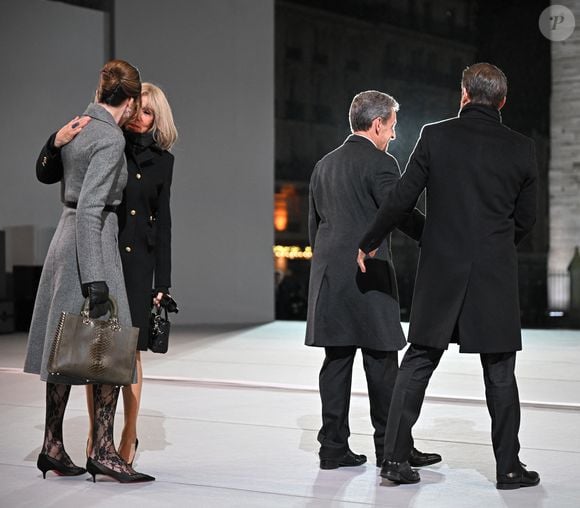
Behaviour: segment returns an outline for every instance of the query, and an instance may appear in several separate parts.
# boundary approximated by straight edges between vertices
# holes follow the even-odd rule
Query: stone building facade
[[[551,109],[551,151],[549,175],[550,203],[550,247],[548,265],[549,272],[556,283],[549,285],[549,300],[551,307],[567,309],[569,305],[569,294],[567,284],[567,270],[574,254],[575,247],[580,246],[580,2],[576,0],[560,0],[552,3],[565,6],[572,11],[577,26],[571,36],[564,40],[552,42],[552,86]],[[561,278],[565,283],[557,283]]]

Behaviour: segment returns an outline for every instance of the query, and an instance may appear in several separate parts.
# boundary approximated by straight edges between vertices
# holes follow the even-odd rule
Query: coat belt
[[[76,209],[78,204],[77,202],[73,201],[65,201],[63,204],[64,206],[69,208]],[[116,212],[118,207],[115,205],[110,205],[106,204],[103,209],[104,211],[111,212]]]

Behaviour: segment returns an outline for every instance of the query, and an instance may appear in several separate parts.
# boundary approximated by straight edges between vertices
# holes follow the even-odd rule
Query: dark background
[[[461,72],[468,65],[483,60],[499,66],[508,77],[508,100],[502,114],[505,125],[536,139],[540,178],[539,216],[534,231],[519,248],[520,293],[523,326],[551,326],[547,310],[547,262],[549,226],[548,193],[550,70],[550,42],[541,35],[537,24],[540,14],[551,2],[544,0],[444,0],[438,1],[416,0],[277,0],[276,5],[275,89],[276,103],[276,190],[276,214],[281,213],[287,218],[284,228],[276,227],[276,244],[308,246],[307,215],[308,181],[315,162],[342,143],[349,133],[348,109],[353,96],[363,90],[376,89],[393,95],[401,105],[398,117],[397,140],[391,143],[389,150],[404,168],[423,124],[456,116],[459,108]],[[289,260],[276,266],[282,279],[277,288],[277,319],[305,319],[309,261]],[[393,255],[398,277],[402,320],[408,319],[418,252],[415,243],[396,231],[393,235]]]

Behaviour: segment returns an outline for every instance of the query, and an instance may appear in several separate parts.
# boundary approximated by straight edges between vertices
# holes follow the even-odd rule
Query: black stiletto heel
[[[46,479],[46,473],[51,470],[60,476],[78,476],[87,472],[86,468],[79,467],[73,464],[73,466],[67,466],[46,454],[41,453],[38,457],[37,462],[37,466],[43,475],[43,479]]]
[[[119,472],[109,468],[91,458],[88,458],[86,468],[93,478],[93,482],[96,482],[96,475],[99,474],[110,477],[121,483],[133,483],[154,481],[155,477],[142,473],[137,473],[131,474],[123,472]]]
[[[128,461],[128,465],[132,467],[135,458],[139,443],[138,438],[136,438],[135,442],[135,446],[133,452],[132,460],[129,463]]]

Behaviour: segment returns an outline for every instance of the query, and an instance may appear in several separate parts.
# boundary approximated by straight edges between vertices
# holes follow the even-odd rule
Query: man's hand
[[[88,116],[79,117],[77,116],[69,122],[58,131],[55,137],[54,144],[54,148],[59,148],[67,144],[90,122],[91,118]]]
[[[367,254],[366,254],[360,249],[358,249],[357,263],[362,273],[366,273],[365,259],[366,259]],[[377,254],[378,248],[368,253],[368,256],[372,258]]]

